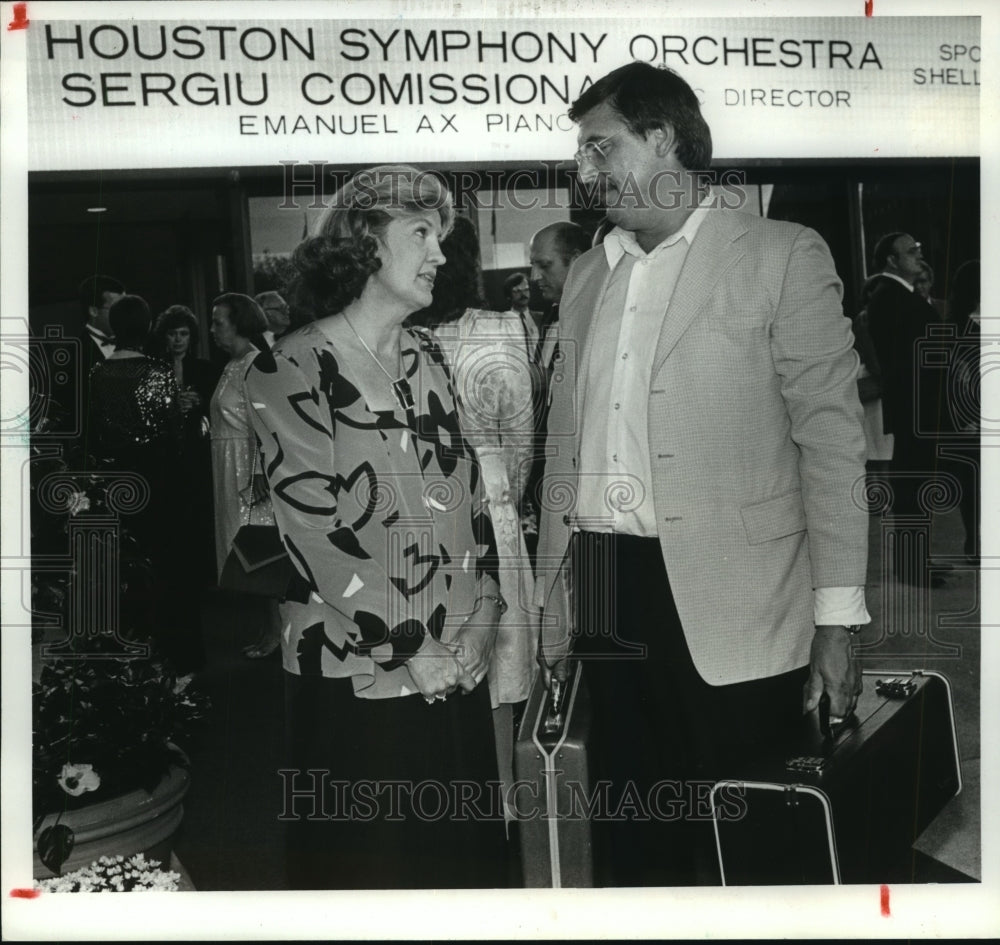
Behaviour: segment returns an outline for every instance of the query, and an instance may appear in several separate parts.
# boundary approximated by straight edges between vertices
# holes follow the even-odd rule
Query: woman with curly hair
[[[149,354],[167,362],[172,368],[179,391],[179,404],[183,419],[183,432],[178,481],[183,484],[186,500],[183,504],[185,544],[185,552],[189,559],[192,581],[202,586],[215,580],[215,559],[213,540],[213,521],[212,476],[210,442],[209,404],[220,375],[219,369],[210,361],[197,357],[199,324],[190,308],[176,303],[170,306],[156,318],[147,348]]]
[[[487,887],[505,884],[506,856],[488,686],[483,684],[504,602],[498,590],[495,547],[475,454],[461,433],[450,374],[443,354],[429,332],[403,326],[408,315],[429,305],[438,268],[444,260],[439,243],[452,225],[451,198],[434,175],[405,167],[378,167],[359,173],[338,192],[315,237],[303,241],[293,256],[299,274],[294,299],[316,319],[257,356],[246,377],[253,419],[283,543],[312,592],[309,603],[287,605],[290,618],[282,636],[289,758],[282,818],[289,822],[289,888],[372,888]],[[300,794],[315,791],[322,810]]]
[[[193,312],[187,306],[176,304],[170,306],[156,318],[150,338],[148,353],[171,364],[180,394],[180,406],[185,419],[185,438],[189,440],[207,439],[209,402],[219,377],[219,371],[210,361],[197,357],[198,341],[198,322]]]

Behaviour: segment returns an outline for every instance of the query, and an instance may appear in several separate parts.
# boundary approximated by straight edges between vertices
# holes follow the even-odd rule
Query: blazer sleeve
[[[354,530],[338,515],[338,495],[348,485],[334,470],[335,431],[331,412],[324,398],[299,366],[281,354],[265,350],[256,357],[246,376],[251,422],[259,442],[276,522],[284,543],[297,568],[326,604],[342,613],[360,629],[359,648],[387,670],[402,664],[418,650],[429,628],[414,612],[419,596],[412,603],[394,584],[381,562],[381,555],[366,551],[364,529]]]
[[[822,238],[812,230],[802,229],[793,241],[771,331],[772,356],[791,425],[791,436],[800,451],[799,465],[814,587],[860,586],[866,581],[868,517],[859,486],[864,484],[866,450],[863,429],[863,412],[856,386],[859,361],[848,319],[842,314],[841,287],[830,252]]]

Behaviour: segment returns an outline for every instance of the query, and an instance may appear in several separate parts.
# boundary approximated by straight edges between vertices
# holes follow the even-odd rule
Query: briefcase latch
[[[799,793],[795,785],[786,785],[783,790],[784,799],[786,807],[799,807]]]
[[[894,677],[884,680],[880,679],[876,681],[875,688],[876,694],[891,699],[906,699],[916,691],[916,683],[909,679],[905,679]]]
[[[799,772],[813,774],[820,774],[823,768],[826,764],[826,759],[819,756],[797,756],[787,760],[785,764],[786,770],[792,772]]]

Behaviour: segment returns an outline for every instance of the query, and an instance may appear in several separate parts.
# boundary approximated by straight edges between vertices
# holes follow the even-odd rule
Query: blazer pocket
[[[749,544],[754,545],[788,536],[806,530],[806,519],[802,499],[801,489],[790,493],[743,507],[741,513]]]

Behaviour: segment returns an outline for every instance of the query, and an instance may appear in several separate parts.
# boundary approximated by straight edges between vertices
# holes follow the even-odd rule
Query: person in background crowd
[[[467,218],[457,217],[452,232],[441,242],[446,261],[438,270],[432,306],[416,314],[435,334],[450,363],[463,434],[474,447],[481,467],[486,500],[497,544],[500,590],[509,607],[501,617],[488,675],[501,778],[506,794],[513,782],[513,735],[534,674],[538,637],[538,609],[533,605],[534,583],[531,564],[519,516],[519,506],[532,455],[537,376],[532,364],[521,319],[481,309],[479,240],[474,226]]]
[[[89,433],[90,400],[89,381],[92,368],[110,356],[115,350],[113,333],[109,320],[110,306],[125,294],[125,286],[119,281],[109,276],[97,274],[86,278],[79,285],[78,294],[84,326],[81,339],[80,387],[82,400],[80,406],[82,459],[85,465],[94,448]]]
[[[146,605],[153,636],[180,674],[200,669],[205,659],[198,608],[187,582],[186,554],[179,531],[182,508],[188,497],[178,472],[183,419],[174,372],[162,361],[144,356],[152,317],[145,301],[136,295],[123,295],[110,306],[108,320],[115,339],[113,353],[94,366],[90,378],[90,430],[97,462],[119,472],[139,474],[149,487],[147,506],[123,524],[152,564],[151,587]]]
[[[298,781],[312,773],[342,785],[348,798],[358,789],[372,796],[364,815],[307,814],[308,805],[295,805],[288,822],[289,889],[492,887],[505,884],[507,867],[502,812],[464,813],[452,805],[456,790],[486,800],[498,776],[488,685],[483,684],[505,602],[497,591],[496,550],[475,454],[462,435],[446,358],[430,332],[403,326],[407,316],[432,304],[436,272],[445,260],[439,244],[454,218],[450,197],[435,176],[405,167],[379,167],[361,172],[338,191],[315,236],[302,242],[292,256],[303,286],[293,294],[316,318],[256,357],[246,379],[251,411],[283,541],[312,594],[308,604],[289,604],[289,626],[283,639],[289,767]],[[440,817],[428,817],[412,787],[427,783],[442,789],[445,808]]]
[[[946,316],[947,307],[945,301],[931,296],[935,278],[933,270],[925,260],[921,266],[921,271],[914,283],[914,291],[926,300],[934,309],[938,318],[943,320]]]
[[[928,326],[938,321],[937,313],[913,287],[924,270],[921,246],[909,233],[892,232],[879,239],[873,254],[876,283],[867,307],[868,327],[881,369],[884,431],[893,434],[893,453],[890,465],[890,483],[893,494],[892,512],[898,516],[923,515],[919,500],[921,487],[937,470],[937,437],[932,434],[940,425],[943,392],[938,379],[939,371],[922,369],[919,363],[918,342],[927,336]],[[896,580],[910,585],[940,587],[945,583],[939,575],[925,575],[925,558],[915,556],[907,542],[893,542],[891,564]]]
[[[114,350],[114,336],[109,317],[110,306],[125,294],[125,287],[120,281],[105,275],[95,275],[82,280],[78,291],[81,307],[85,320],[85,331],[84,340],[90,343],[83,346],[88,351],[91,365],[110,356]]]
[[[543,316],[539,353],[534,360],[544,366],[547,372],[551,369],[551,360],[555,345],[555,328],[558,318],[558,308],[570,266],[575,259],[591,246],[585,232],[579,225],[566,221],[561,221],[542,228],[532,236],[529,246],[531,266],[531,280],[537,287],[548,309]]]
[[[211,449],[214,490],[216,563],[220,578],[234,538],[243,525],[272,525],[274,516],[250,418],[245,376],[254,357],[268,347],[263,337],[268,323],[259,305],[247,295],[226,292],[213,302],[211,329],[216,344],[230,356],[210,402]],[[275,652],[280,644],[281,618],[277,599],[262,598],[262,631],[258,641],[245,647],[244,655],[252,659],[264,658]]]
[[[980,260],[971,260],[962,264],[953,275],[948,308],[950,319],[957,327],[958,342],[955,347],[954,363],[951,369],[948,399],[954,431],[962,435],[956,449],[966,462],[955,462],[962,490],[959,507],[965,531],[964,547],[965,563],[978,566],[980,558],[979,496],[981,489],[981,392],[980,359]]]
[[[291,330],[291,320],[289,306],[281,295],[275,291],[264,291],[255,296],[255,300],[264,313],[268,323],[268,329],[263,336],[270,347],[275,341]]]
[[[192,565],[191,582],[202,586],[214,582],[215,565],[209,408],[211,398],[219,379],[220,370],[214,363],[197,357],[199,329],[198,321],[190,308],[179,304],[168,307],[155,321],[148,348],[150,354],[170,364],[178,386],[180,407],[183,418],[183,433],[179,472],[179,478],[188,494],[182,510],[188,522],[184,529],[188,537],[185,556]]]
[[[546,476],[572,498],[568,508],[542,507],[535,599],[543,605],[541,659],[545,675],[564,676],[569,648],[581,659],[592,702],[594,779],[609,782],[609,809],[624,816],[593,822],[596,880],[605,885],[679,885],[719,881],[711,827],[689,807],[675,821],[641,816],[661,782],[697,783],[737,771],[745,760],[781,744],[827,693],[833,718],[849,716],[862,686],[852,651],[852,637],[869,618],[864,602],[869,515],[852,500],[853,484],[864,475],[864,440],[856,382],[858,361],[830,251],[818,234],[802,226],[719,208],[698,178],[711,161],[711,135],[693,90],[672,70],[634,62],[603,76],[574,103],[569,116],[578,123],[579,179],[601,195],[614,230],[572,265],[560,306],[560,348],[570,352],[553,383]]]
[[[188,439],[199,440],[208,437],[208,405],[220,372],[211,362],[197,357],[198,339],[198,322],[193,312],[186,305],[169,306],[155,321],[148,348],[150,354],[171,364],[180,394],[180,406],[185,418],[185,434]]]
[[[150,482],[153,500],[148,508],[155,509],[161,494],[159,487],[164,470],[173,467],[180,443],[181,415],[178,390],[173,373],[161,361],[144,356],[151,319],[148,306],[140,296],[123,295],[110,306],[107,325],[114,333],[113,351],[93,367],[90,377],[91,400],[89,406],[91,432],[95,454],[100,462],[118,469],[138,472]],[[151,525],[147,540],[152,540],[152,530],[160,525],[155,514],[146,516]]]
[[[529,310],[530,290],[529,281],[526,275],[522,273],[513,273],[504,280],[504,294],[509,311],[524,318],[529,316]]]
[[[548,394],[554,359],[557,351],[559,305],[570,264],[591,246],[585,232],[579,225],[566,221],[561,221],[542,228],[532,236],[529,246],[532,282],[536,285],[547,308],[542,314],[539,337],[533,356],[533,363],[538,373],[538,388],[535,400],[535,443],[532,462],[522,497],[522,519],[530,557],[533,561],[537,544],[538,496],[537,491],[543,476]]]
[[[859,398],[864,408],[864,426],[867,449],[867,461],[871,468],[884,468],[892,458],[892,435],[883,432],[882,385],[881,370],[868,326],[867,306],[879,280],[878,275],[867,278],[862,289],[859,310],[852,323],[856,349],[861,362],[858,379]]]

